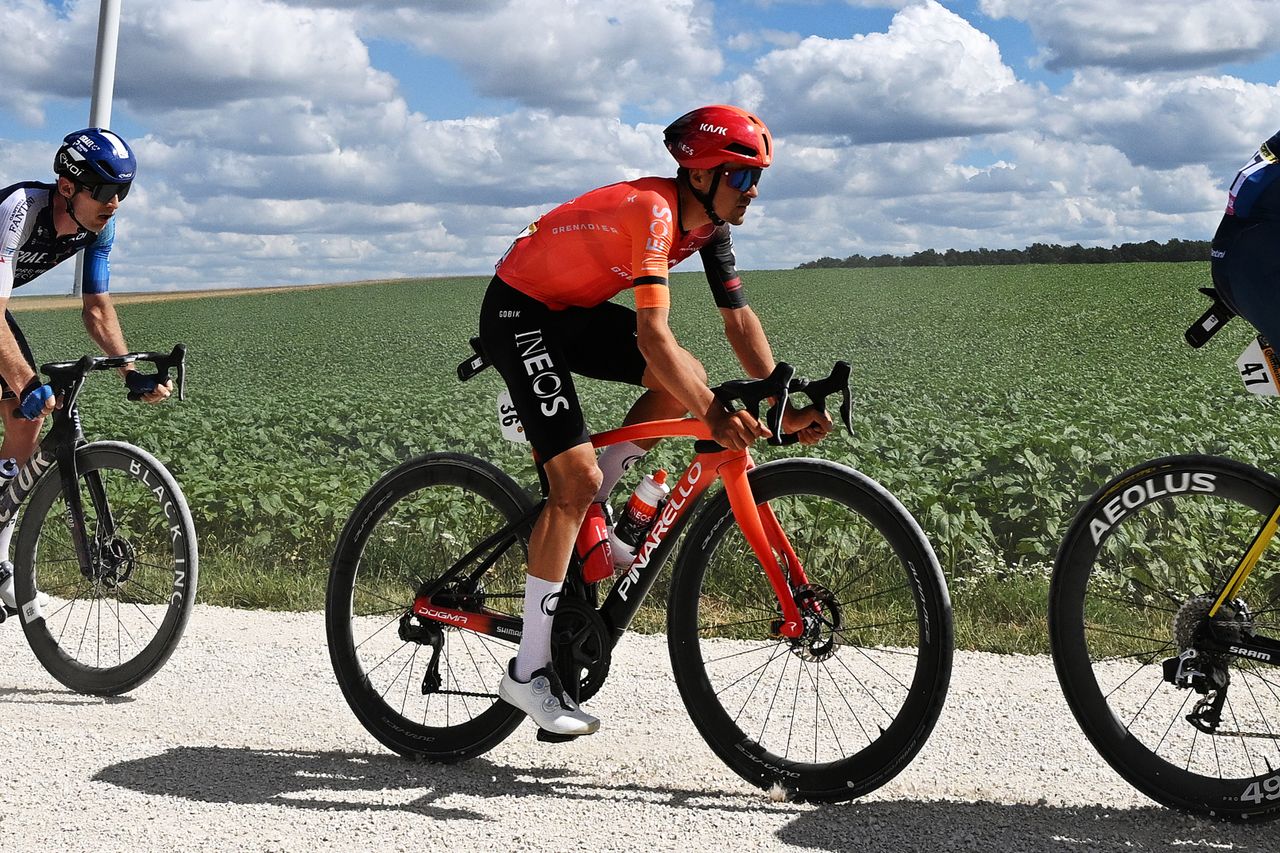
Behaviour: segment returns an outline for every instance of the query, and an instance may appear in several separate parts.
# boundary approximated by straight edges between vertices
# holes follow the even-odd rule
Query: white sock
[[[598,459],[598,465],[603,475],[601,486],[595,498],[596,502],[607,502],[610,494],[625,472],[631,468],[647,451],[632,442],[623,442],[606,447]]]
[[[529,681],[534,671],[548,665],[551,657],[550,644],[553,617],[564,581],[549,581],[530,575],[526,575],[522,636],[513,669],[514,678],[522,682]]]
[[[10,561],[10,543],[16,524],[16,518],[11,520],[2,528],[0,528],[0,560],[6,561]]]

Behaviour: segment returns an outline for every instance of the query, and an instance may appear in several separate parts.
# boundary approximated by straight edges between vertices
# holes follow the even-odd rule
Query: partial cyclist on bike
[[[668,269],[698,251],[730,344],[747,375],[763,379],[775,368],[771,347],[736,272],[730,226],[741,224],[773,155],[773,140],[765,124],[752,113],[733,106],[713,105],[687,112],[665,129],[664,143],[678,164],[676,178],[647,177],[597,188],[543,215],[520,236],[498,263],[482,305],[479,326],[485,355],[501,374],[548,481],[548,500],[530,535],[521,644],[500,685],[499,696],[529,715],[541,729],[568,736],[596,732],[600,722],[565,695],[551,664],[551,624],[577,535],[588,512],[597,518],[622,475],[655,441],[609,446],[596,460],[571,373],[646,388],[627,414],[624,425],[692,414],[707,424],[714,439],[728,449],[744,449],[769,431],[747,411],[728,412],[711,393],[703,365],[676,341],[669,324]],[[826,412],[813,406],[786,411],[782,427],[808,445],[822,439],[833,423]],[[633,291],[636,310],[608,301],[628,288]]]
[[[32,351],[8,306],[11,292],[83,250],[85,260],[80,284],[83,297],[82,318],[89,335],[108,356],[129,353],[108,289],[110,252],[115,238],[115,214],[129,191],[136,172],[136,157],[127,142],[105,128],[88,128],[68,134],[54,156],[55,183],[22,182],[0,189],[0,306],[4,307],[6,324],[0,328],[0,418],[4,431],[0,460],[11,459],[22,466],[34,451],[44,418],[56,405],[51,388],[39,376]],[[158,382],[156,375],[144,375],[129,365],[120,369],[127,388],[152,404],[164,400],[172,391],[172,382]],[[11,608],[15,606],[9,549],[13,521],[0,529],[0,601]]]
[[[1236,176],[1230,187],[1226,210],[1211,243],[1211,268],[1214,286],[1230,308],[1251,323],[1272,346],[1280,346],[1280,262],[1280,132],[1265,142]]]

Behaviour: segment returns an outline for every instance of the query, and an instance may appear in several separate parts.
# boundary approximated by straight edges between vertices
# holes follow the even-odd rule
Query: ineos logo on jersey
[[[561,411],[569,409],[569,402],[561,393],[564,383],[544,345],[542,331],[538,330],[516,333],[514,339],[520,352],[526,372],[532,379],[530,386],[536,396],[541,400],[540,409],[544,416],[550,417]]]
[[[672,234],[672,214],[669,207],[655,204],[652,209],[652,218],[649,224],[649,231],[650,235],[645,246],[645,252],[666,252],[670,245],[670,238]]]

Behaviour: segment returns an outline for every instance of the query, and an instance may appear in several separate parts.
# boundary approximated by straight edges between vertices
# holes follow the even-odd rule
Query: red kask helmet
[[[724,164],[764,168],[771,164],[773,143],[770,132],[763,121],[753,114],[735,106],[725,105],[711,105],[698,108],[676,119],[664,130],[664,144],[682,168],[714,168]]]

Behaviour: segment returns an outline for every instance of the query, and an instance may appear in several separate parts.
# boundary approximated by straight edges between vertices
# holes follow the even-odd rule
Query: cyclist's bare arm
[[[25,359],[10,328],[6,322],[0,325],[0,371],[9,387],[18,394],[36,375]],[[0,313],[7,308],[8,299],[0,299]]]
[[[720,308],[726,336],[735,354],[747,375],[753,378],[766,378],[776,366],[768,339],[757,316],[749,306],[733,308]]]
[[[709,427],[713,438],[723,446],[732,449],[742,449],[749,446],[756,438],[770,435],[765,426],[746,411],[727,412],[708,387],[686,362],[681,348],[670,330],[668,322],[669,310],[665,307],[651,307],[637,309],[637,343],[649,366],[669,393]]]
[[[88,293],[83,295],[82,318],[86,329],[90,336],[107,356],[121,355],[129,352],[114,306],[108,292]],[[157,384],[155,391],[144,395],[142,399],[147,402],[158,402],[168,397],[172,389],[172,382]],[[122,376],[134,369],[133,365],[127,365],[118,370]]]
[[[744,370],[749,375],[755,378],[767,377],[776,366],[769,342],[758,317],[748,305],[735,308],[720,308],[727,338]],[[828,413],[812,405],[801,409],[789,409],[784,413],[783,430],[787,433],[796,433],[801,444],[813,444],[822,439],[832,428],[832,420]]]

